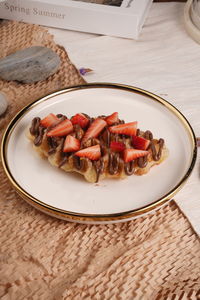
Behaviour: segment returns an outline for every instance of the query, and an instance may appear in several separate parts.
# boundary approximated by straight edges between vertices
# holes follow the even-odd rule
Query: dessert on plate
[[[88,182],[97,182],[105,178],[124,178],[131,175],[142,175],[148,173],[151,167],[159,164],[167,158],[168,154],[164,139],[155,139],[151,131],[147,130],[143,131],[139,129],[137,121],[125,123],[123,120],[119,119],[118,113],[115,112],[110,115],[106,116],[91,117],[84,113],[78,113],[70,118],[62,114],[56,114],[51,113],[42,119],[35,117],[32,121],[28,133],[28,137],[32,142],[34,148],[54,166],[62,169],[67,172],[76,172],[82,174]]]

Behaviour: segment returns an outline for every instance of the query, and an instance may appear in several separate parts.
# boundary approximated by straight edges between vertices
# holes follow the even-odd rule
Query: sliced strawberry
[[[105,122],[106,121],[108,125],[111,125],[119,121],[118,114],[118,112],[114,112],[114,113],[105,118]]]
[[[75,115],[71,118],[71,121],[73,125],[78,124],[79,124],[81,128],[83,128],[87,127],[88,123],[89,123],[89,119],[83,114],[81,113],[79,113]]]
[[[98,160],[101,156],[101,151],[99,143],[98,145],[93,146],[82,149],[75,153],[75,155],[79,156],[80,157],[85,157],[90,159],[91,160]]]
[[[78,151],[80,148],[80,141],[74,137],[70,135],[68,135],[65,140],[63,150],[63,152],[71,152]]]
[[[83,137],[82,142],[84,142],[91,138],[94,138],[98,136],[99,134],[107,124],[106,121],[100,118],[98,118],[94,120],[89,127],[86,132],[84,136]]]
[[[126,149],[124,148],[126,148],[124,143],[120,142],[112,141],[110,144],[111,151],[112,150],[117,152],[121,152],[122,151]]]
[[[148,147],[150,143],[150,140],[148,140],[142,137],[137,136],[133,136],[132,139],[132,144],[135,149],[146,150]]]
[[[70,120],[66,119],[57,125],[51,130],[47,133],[47,136],[64,136],[72,132],[73,130],[73,126]]]
[[[51,113],[48,115],[40,121],[41,125],[45,127],[46,128],[55,124],[59,121],[59,118],[55,115],[52,113]]]
[[[123,155],[124,162],[126,162],[126,163],[130,161],[134,160],[140,157],[142,157],[148,155],[148,153],[150,152],[141,150],[133,149],[125,149]]]
[[[137,122],[129,122],[131,123],[126,123],[113,126],[109,127],[109,131],[112,133],[122,134],[129,135],[131,136],[136,135],[137,127]]]

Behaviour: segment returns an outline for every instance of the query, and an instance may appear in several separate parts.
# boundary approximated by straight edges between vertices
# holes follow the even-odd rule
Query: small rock
[[[0,59],[0,77],[8,81],[15,80],[24,83],[32,83],[44,80],[57,71],[60,65],[60,59],[58,55],[53,51],[49,48],[40,46],[32,46],[34,47],[27,48],[16,52],[4,58]]]
[[[8,106],[8,102],[6,96],[2,93],[0,93],[0,117],[5,112]]]

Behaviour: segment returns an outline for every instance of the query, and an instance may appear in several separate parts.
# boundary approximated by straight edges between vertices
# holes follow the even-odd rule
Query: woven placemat
[[[24,299],[71,299],[75,300],[90,299],[118,299],[133,300],[142,299],[146,300],[167,299],[200,299],[200,242],[187,219],[173,201],[153,213],[130,222],[106,225],[85,225],[70,223],[50,217],[34,209],[21,199],[13,189],[0,166],[0,207],[1,211],[0,226],[0,298],[4,300],[11,299],[19,300]],[[35,84],[23,84],[12,82],[0,81],[0,90],[7,94],[10,102],[8,111],[0,120],[1,135],[7,123],[16,112],[26,104],[57,89],[84,82],[75,67],[70,61],[65,50],[54,43],[53,38],[45,29],[39,26],[8,21],[4,21],[0,26],[0,57],[5,56],[17,50],[33,45],[42,45],[52,48],[61,58],[62,64],[58,72],[46,80]]]

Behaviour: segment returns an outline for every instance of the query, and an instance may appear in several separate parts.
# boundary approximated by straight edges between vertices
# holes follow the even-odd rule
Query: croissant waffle
[[[154,139],[152,133],[149,131],[144,132],[137,129],[137,122],[126,123],[118,118],[118,114],[114,113],[109,116],[101,116],[95,119],[83,114],[78,114],[69,119],[62,115],[56,115],[51,114],[42,120],[39,118],[34,118],[28,132],[28,138],[32,141],[34,149],[43,157],[48,159],[50,164],[67,172],[76,172],[84,176],[87,181],[93,183],[106,178],[117,178],[122,179],[133,174],[138,175],[142,175],[148,173],[150,168],[163,162],[168,157],[168,150],[163,139]],[[62,132],[63,129],[61,125],[65,123],[70,128],[66,129]],[[85,118],[86,123],[82,122],[77,116]],[[51,120],[52,116],[56,120]]]

